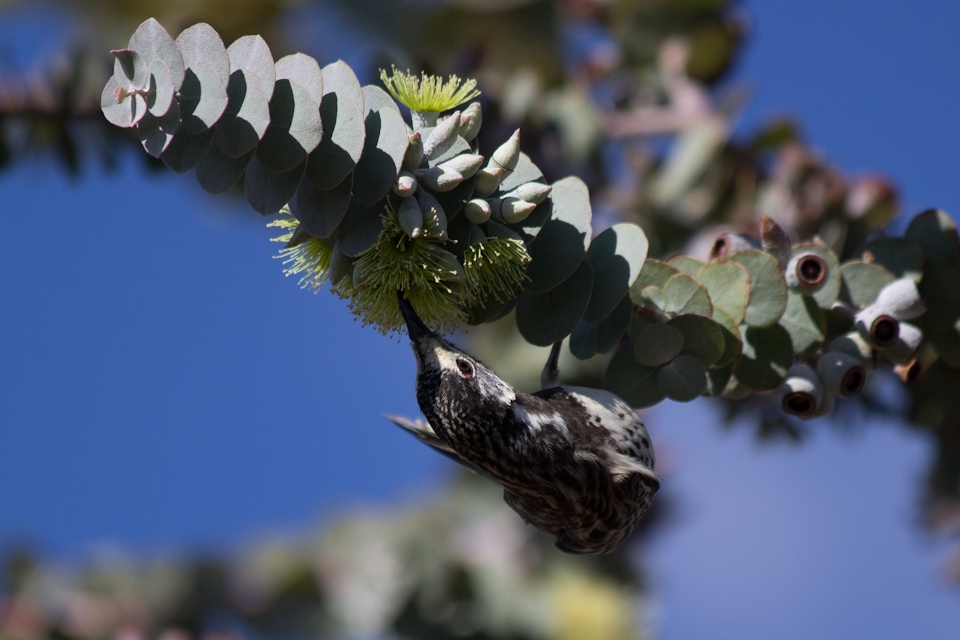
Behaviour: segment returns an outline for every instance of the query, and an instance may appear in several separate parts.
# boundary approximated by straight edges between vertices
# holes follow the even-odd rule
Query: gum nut
[[[723,259],[732,253],[738,251],[757,248],[756,242],[750,237],[740,234],[726,232],[719,235],[711,248],[710,257],[711,260]]]
[[[920,329],[911,323],[901,322],[900,325],[898,338],[893,346],[883,351],[883,356],[892,363],[900,365],[904,365],[910,362],[914,357],[923,343],[924,335]]]
[[[786,378],[778,388],[778,399],[783,412],[802,417],[812,415],[820,405],[823,395],[823,387],[817,373],[810,366],[803,364],[796,364],[790,370]]]
[[[888,313],[899,320],[912,320],[923,314],[927,309],[920,295],[915,282],[909,278],[901,278],[887,285],[880,291],[874,304],[880,306]]]
[[[508,140],[499,146],[493,154],[491,159],[495,164],[508,170],[513,170],[516,166],[519,159],[520,148],[519,143],[520,130],[518,128]]]
[[[842,397],[848,397],[858,394],[862,389],[865,383],[867,373],[859,358],[844,352],[836,351],[827,351],[820,356],[817,363],[817,371],[827,391]]]
[[[802,252],[793,256],[788,263],[784,273],[787,285],[791,288],[806,293],[813,292],[820,288],[827,279],[829,270],[826,262],[819,254],[812,252]]]
[[[859,311],[855,317],[855,326],[861,335],[874,349],[881,350],[887,349],[895,345],[899,336],[900,324],[894,317],[875,304],[872,304]]]

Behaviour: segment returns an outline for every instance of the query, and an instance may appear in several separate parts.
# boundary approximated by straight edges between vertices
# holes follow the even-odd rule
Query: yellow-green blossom
[[[452,109],[479,95],[480,91],[476,89],[476,82],[473,78],[462,81],[457,75],[452,75],[445,81],[440,77],[422,73],[419,77],[408,72],[401,72],[395,66],[390,73],[381,68],[380,77],[387,89],[394,98],[414,111],[438,113]]]
[[[308,288],[317,291],[326,283],[329,277],[329,272],[332,253],[332,249],[320,239],[314,237],[310,237],[303,241],[291,246],[284,246],[276,257],[283,259],[283,264],[287,266],[282,270],[286,276],[302,274],[299,281],[301,288]],[[274,242],[282,242],[286,244],[290,242],[299,223],[295,217],[284,217],[268,223],[267,227],[278,227],[287,231],[277,237],[270,239]]]
[[[525,268],[531,259],[522,241],[515,238],[487,238],[485,241],[471,245],[465,252],[463,261],[467,287],[479,301],[486,301],[491,295],[498,301],[502,302],[512,297],[525,277]]]

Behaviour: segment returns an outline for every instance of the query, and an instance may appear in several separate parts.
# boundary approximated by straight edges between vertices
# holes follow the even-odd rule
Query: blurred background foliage
[[[123,43],[141,20],[153,15],[173,33],[195,22],[210,22],[228,42],[249,32],[263,34],[277,57],[300,49],[325,62],[347,57],[363,82],[374,82],[377,68],[391,65],[478,78],[484,113],[481,147],[493,149],[520,125],[523,147],[551,182],[574,173],[591,188],[597,232],[621,219],[641,224],[651,241],[650,256],[666,259],[682,251],[704,261],[721,233],[758,234],[759,213],[768,214],[797,240],[819,235],[844,260],[899,212],[895,185],[886,176],[847,176],[808,145],[799,122],[781,118],[734,138],[737,112],[749,98],[747,90],[727,80],[750,30],[736,3],[726,0],[454,0],[387,3],[365,0],[320,3],[200,0],[168,1],[48,2],[77,26],[61,57],[40,70],[5,67],[0,73],[0,168],[38,154],[56,159],[71,175],[82,175],[84,162],[155,161],[142,153],[123,153],[137,138],[104,122],[97,101],[111,64],[104,50]],[[493,485],[465,475],[446,495],[381,513],[346,514],[309,539],[267,541],[231,556],[181,559],[100,558],[82,566],[57,566],[20,549],[7,552],[0,595],[0,638],[134,638],[246,637],[577,638],[644,638],[643,579],[637,552],[658,514],[648,518],[629,549],[601,558],[572,558],[555,553],[506,509]],[[881,400],[887,380],[876,381],[856,406],[845,406],[839,420],[864,419],[872,412],[902,414],[936,441],[937,454],[928,473],[923,512],[929,528],[948,532],[960,518],[960,373],[941,364],[910,385],[911,405],[899,408]],[[471,330],[468,347],[519,386],[534,387],[545,352],[524,342],[510,318]],[[729,416],[751,415],[759,437],[801,437],[803,431],[762,396],[746,401],[725,401]],[[560,364],[577,383],[600,386],[601,367],[569,358]],[[344,27],[343,41],[328,38],[331,28],[313,30],[327,15]],[[960,580],[960,558],[951,573]]]

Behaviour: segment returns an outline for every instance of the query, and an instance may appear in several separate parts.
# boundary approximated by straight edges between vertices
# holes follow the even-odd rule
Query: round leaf
[[[649,246],[646,236],[638,226],[631,223],[619,223],[609,228],[594,238],[584,259],[590,264],[594,274],[594,285],[590,301],[583,318],[589,321],[599,321],[605,317],[622,301],[630,286],[637,277],[646,257]]]
[[[148,113],[137,125],[136,129],[142,145],[149,155],[158,158],[168,147],[180,125],[179,109],[174,102],[169,111],[162,117],[156,117]]]
[[[200,133],[192,133],[182,125],[176,132],[166,149],[161,153],[161,158],[168,167],[179,174],[187,173],[195,167],[208,152],[215,137],[215,129],[209,129]]]
[[[678,402],[689,402],[701,395],[707,389],[707,380],[706,369],[698,359],[690,355],[681,355],[659,369],[656,378],[657,386],[666,397]]]
[[[270,103],[270,124],[256,151],[257,159],[269,170],[275,172],[285,172],[302,163],[319,143],[322,136],[322,127],[318,104],[313,100],[305,89],[296,83],[286,79],[276,81],[273,97]]]
[[[239,158],[254,149],[267,130],[270,119],[268,98],[256,76],[248,70],[240,69],[231,74],[227,90],[229,102],[224,115],[218,123],[216,142],[221,152],[228,157]]]
[[[268,45],[260,35],[248,35],[237,38],[227,49],[227,54],[230,61],[231,77],[239,70],[244,70],[254,75],[259,81],[264,94],[268,102],[272,97],[276,79],[276,73],[274,61]]]
[[[694,356],[708,369],[716,364],[724,354],[725,346],[725,341],[722,327],[710,317],[694,314],[687,314],[677,316],[669,320],[666,326],[679,330],[682,336],[682,345],[681,354]]]
[[[211,144],[208,152],[196,167],[196,176],[199,184],[207,192],[213,194],[223,193],[232,187],[244,173],[246,167],[253,155],[253,150],[238,158],[234,158],[224,155],[215,144]]]
[[[533,345],[548,346],[568,336],[581,319],[589,301],[593,277],[590,266],[584,262],[568,278],[546,293],[538,294],[523,292],[518,299],[516,313],[517,326],[522,336]]]
[[[263,215],[271,215],[279,212],[281,208],[291,200],[296,192],[306,167],[305,157],[299,165],[286,172],[274,172],[265,167],[255,155],[247,167],[244,184],[246,199],[253,209]]]
[[[321,105],[323,93],[323,79],[321,70],[316,60],[312,57],[302,53],[296,53],[285,56],[276,62],[275,68],[276,80],[290,80],[306,90],[316,105]]]
[[[920,248],[916,243],[902,238],[888,237],[882,237],[867,243],[859,250],[856,259],[869,263],[878,264],[886,269],[897,278],[909,278],[918,283],[923,275],[923,254]]]
[[[158,118],[164,117],[170,109],[174,96],[174,89],[169,68],[162,60],[156,59],[149,66],[149,88],[150,92],[147,97],[147,107],[150,113]]]
[[[744,322],[753,327],[765,327],[775,324],[783,314],[787,303],[787,286],[777,260],[769,254],[759,250],[750,249],[732,253],[729,258],[745,267],[749,273],[750,291],[750,299],[745,311]]]
[[[767,327],[752,327],[741,325],[740,330],[742,346],[741,354],[735,365],[733,373],[742,385],[755,391],[775,390],[785,377],[794,359],[793,347],[789,333],[778,324]]]
[[[937,259],[949,264],[954,264],[960,261],[960,242],[955,224],[949,215],[940,210],[931,209],[923,212],[915,217],[909,224],[904,234],[905,238],[919,245],[925,257]]]
[[[940,262],[935,259],[928,259],[925,274],[918,287],[921,297],[927,303],[928,311],[916,321],[927,333],[934,334],[951,329],[960,316],[960,269]]]
[[[138,52],[128,49],[110,51],[115,56],[113,77],[120,86],[131,89],[140,89],[145,88],[149,77],[149,65],[152,60],[142,58]]]
[[[209,66],[216,74],[224,87],[228,84],[230,72],[230,61],[225,47],[219,35],[213,27],[205,23],[198,23],[186,29],[180,33],[176,40],[177,47],[181,53],[185,69],[190,69],[202,64]]]
[[[740,324],[743,320],[750,297],[749,275],[746,268],[740,263],[730,260],[719,262],[709,262],[693,276],[696,280],[705,287],[715,308],[719,306],[731,316],[736,324]]]
[[[667,325],[652,324],[643,329],[634,337],[633,348],[634,359],[640,364],[644,366],[654,367],[665,364],[675,358],[681,351],[684,345],[684,337],[682,332],[675,327]]]
[[[694,277],[704,266],[704,262],[688,255],[680,254],[669,259],[666,263],[681,272]]]
[[[582,181],[576,178],[566,178],[554,183],[550,198],[552,205],[552,216],[545,223],[528,248],[532,260],[527,269],[528,280],[524,285],[525,290],[533,294],[539,294],[549,291],[568,278],[578,269],[591,242],[592,229],[591,224],[592,215],[589,200],[584,194]]]
[[[709,295],[705,289],[691,277],[684,274],[677,274],[669,279],[664,286],[663,290],[665,303],[664,312],[680,315],[684,314],[697,313],[707,316],[712,316],[713,310]]]
[[[179,101],[183,126],[192,133],[200,133],[213,127],[219,120],[226,110],[228,103],[226,87],[213,67],[201,62],[195,64],[187,69],[184,82],[180,91]]]
[[[129,41],[128,48],[137,52],[145,61],[162,60],[170,70],[174,90],[178,90],[184,79],[184,64],[179,48],[175,42],[155,18],[150,18],[138,26]]]
[[[333,235],[343,219],[351,200],[352,182],[352,176],[348,174],[336,187],[326,190],[318,190],[307,180],[303,180],[299,186],[295,199],[297,218],[301,224],[311,235],[321,238],[328,238]]]
[[[794,353],[803,353],[818,348],[822,346],[826,330],[826,320],[822,310],[812,296],[805,296],[795,291],[789,291],[787,307],[779,322],[780,326],[784,327],[790,335],[793,347]]]
[[[660,390],[657,384],[657,377],[658,367],[646,367],[637,363],[633,357],[633,348],[628,343],[615,354],[607,368],[605,379],[605,388],[612,392],[634,407],[648,407],[656,404],[663,400],[665,396]]]
[[[860,308],[868,305],[874,301],[881,290],[896,279],[893,275],[881,266],[860,261],[850,261],[843,264],[841,268],[841,297],[854,306]]]
[[[365,142],[362,155],[354,170],[353,195],[363,203],[370,204],[381,199],[389,193],[399,173],[404,154],[408,146],[407,126],[395,104],[383,90],[371,85],[363,88],[365,104],[380,105],[380,109],[366,108],[364,123],[365,131]]]
[[[362,103],[358,104],[345,92],[324,93],[320,108],[320,112],[324,136],[317,148],[311,153],[306,176],[314,187],[321,190],[330,189],[340,184],[345,177],[352,172],[363,151],[365,139],[365,128]],[[324,83],[325,90],[331,86],[329,80]]]
[[[610,352],[618,345],[626,330],[632,315],[632,303],[628,297],[624,297],[611,313],[605,318],[598,322],[589,322],[584,320],[577,324],[570,336],[570,351],[575,357],[585,360],[595,355]]]
[[[383,202],[368,206],[358,202],[356,198],[352,198],[340,226],[339,241],[340,248],[343,254],[349,257],[356,257],[375,244],[382,229],[382,224],[380,218],[384,211]]]
[[[144,116],[148,112],[145,98],[138,94],[126,96],[121,101],[117,101],[118,91],[121,87],[115,76],[110,76],[101,94],[101,110],[108,122],[118,127],[129,128],[137,124]]]
[[[631,286],[630,291],[631,298],[638,304],[644,304],[641,302],[643,290],[648,287],[655,287],[662,290],[669,278],[681,272],[664,262],[653,259],[646,259],[637,278]]]
[[[714,310],[713,319],[717,324],[721,331],[724,342],[724,349],[723,353],[715,365],[717,367],[725,367],[732,364],[740,356],[742,344],[741,343],[740,332],[738,324],[725,310],[718,306],[714,306]]]

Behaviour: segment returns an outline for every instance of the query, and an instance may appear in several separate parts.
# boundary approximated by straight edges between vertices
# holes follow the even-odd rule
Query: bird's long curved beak
[[[409,337],[413,341],[418,341],[422,339],[433,335],[432,331],[427,327],[417,314],[409,302],[404,297],[402,291],[398,290],[398,299],[400,310],[404,317],[408,330]]]

